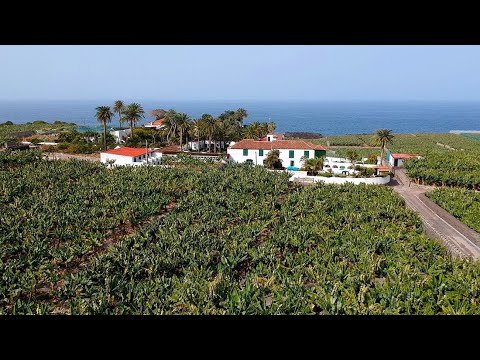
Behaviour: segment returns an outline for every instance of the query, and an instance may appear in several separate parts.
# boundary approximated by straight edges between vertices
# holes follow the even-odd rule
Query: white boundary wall
[[[299,182],[304,179],[311,182],[323,182],[326,184],[344,184],[348,182],[355,184],[363,184],[380,185],[384,185],[390,182],[390,176],[380,177],[356,178],[330,177],[312,176],[307,176],[307,171],[297,171],[295,172],[290,172],[294,174],[289,180],[294,182],[297,178]]]

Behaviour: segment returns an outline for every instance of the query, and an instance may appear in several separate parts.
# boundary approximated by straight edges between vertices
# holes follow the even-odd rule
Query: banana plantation
[[[454,188],[440,188],[426,194],[433,201],[446,210],[461,221],[466,225],[478,232],[480,232],[480,193],[470,190]]]
[[[412,159],[404,163],[409,176],[417,183],[428,185],[447,186],[454,186],[478,190],[480,186],[480,141],[475,137],[448,133],[442,134],[421,133],[417,134],[396,134],[387,148],[393,153],[412,153],[422,155],[422,159]],[[376,145],[374,135],[340,135],[322,138],[311,142],[325,144],[329,141],[331,146],[346,146],[344,149],[334,149],[337,156],[345,156],[348,150],[347,146],[354,146]],[[367,148],[363,149],[355,149],[363,158],[372,154],[380,154],[380,150]]]
[[[390,188],[362,185],[314,185],[306,187],[288,181],[288,175],[242,164],[177,163],[170,168],[144,167],[108,169],[101,164],[78,161],[46,161],[37,153],[10,154],[4,151],[0,156],[0,314],[11,314],[463,314],[480,312],[480,264],[452,258],[439,243],[423,236],[420,220]]]

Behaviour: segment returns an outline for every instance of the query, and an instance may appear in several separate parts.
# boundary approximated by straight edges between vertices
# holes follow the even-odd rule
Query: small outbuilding
[[[155,165],[160,163],[162,154],[155,149],[138,148],[126,147],[118,147],[118,148],[110,150],[105,151],[100,153],[100,159],[102,163],[111,163],[114,165],[128,165],[135,166],[147,164]]]
[[[118,144],[125,143],[125,142],[131,134],[131,129],[129,128],[122,128],[118,127],[120,128],[111,128],[110,133],[115,139],[115,142]]]
[[[396,167],[402,167],[405,160],[406,160],[419,157],[420,156],[416,154],[406,153],[388,153],[387,156],[387,160],[390,164],[391,166]]]
[[[379,176],[386,175],[390,172],[390,167],[388,166],[382,166],[378,165],[380,166],[375,166],[374,168],[376,172],[376,175],[381,175]]]

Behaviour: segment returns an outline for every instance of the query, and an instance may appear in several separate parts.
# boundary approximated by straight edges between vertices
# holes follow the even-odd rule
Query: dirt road
[[[75,159],[91,161],[100,161],[100,157],[99,154],[86,155],[74,154],[54,153],[46,153],[46,158],[50,160],[60,160]]]
[[[465,225],[446,211],[437,205],[424,195],[427,192],[433,190],[433,187],[427,186],[417,185],[409,180],[403,169],[396,169],[394,178],[391,183],[395,191],[404,198],[407,206],[418,213],[423,223],[426,234],[439,240],[445,244],[452,254],[466,258],[480,259],[480,234]]]

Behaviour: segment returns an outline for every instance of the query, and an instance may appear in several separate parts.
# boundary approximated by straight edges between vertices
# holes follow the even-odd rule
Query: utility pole
[[[146,139],[146,162],[148,166],[148,144]]]

